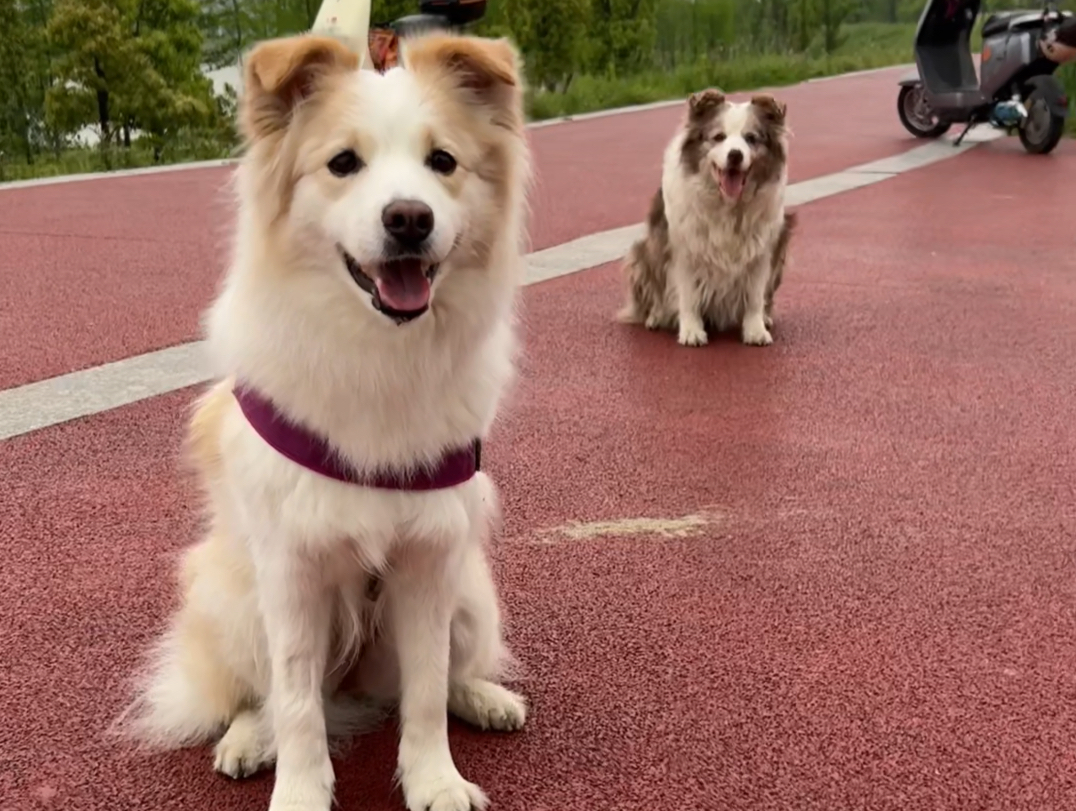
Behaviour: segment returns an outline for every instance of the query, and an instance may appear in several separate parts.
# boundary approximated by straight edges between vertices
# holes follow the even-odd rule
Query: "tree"
[[[582,66],[589,13],[589,0],[504,0],[497,4],[499,15],[485,24],[483,33],[496,36],[510,36],[526,56],[526,78],[533,87],[565,89],[576,71]]]
[[[101,143],[107,145],[112,138],[115,119],[116,96],[132,95],[131,81],[140,68],[137,51],[132,40],[124,36],[123,20],[118,7],[100,0],[60,0],[55,6],[47,28],[48,38],[59,54],[54,64],[54,70],[59,82],[47,92],[46,115],[61,131],[72,132],[96,123]]]
[[[131,130],[142,130],[150,137],[157,159],[168,141],[182,128],[206,124],[216,108],[210,82],[201,73],[202,35],[197,25],[199,9],[194,0],[58,0],[46,30],[58,54],[53,66],[58,81],[46,94],[46,115],[62,131],[73,132],[95,124],[103,148],[107,149],[118,131],[123,131],[125,144],[129,146]]]
[[[853,10],[853,3],[849,0],[820,0],[819,21],[822,30],[824,50],[828,54],[833,53],[845,40],[847,35],[841,33],[841,27]]]
[[[0,0],[0,31],[4,32],[0,40],[0,86],[5,90],[0,96],[0,151],[19,154],[29,163],[33,162],[41,135],[43,98],[46,86],[43,64],[45,42],[40,29],[33,27],[31,13],[15,0]]]
[[[602,71],[611,71],[618,75],[628,74],[652,63],[657,29],[656,25],[658,0],[593,0],[590,33],[593,45],[591,56],[592,68]]]
[[[194,0],[139,0],[133,4],[133,20],[127,20],[143,70],[132,78],[131,95],[121,98],[121,106],[128,125],[142,130],[151,138],[157,160],[163,148],[180,129],[206,125],[215,109],[211,81],[201,73],[203,39],[197,24],[200,9]]]
[[[236,63],[253,28],[246,10],[238,0],[206,0],[202,5],[202,12],[199,19],[199,26],[202,31],[204,40],[204,61],[209,68],[216,69]]]

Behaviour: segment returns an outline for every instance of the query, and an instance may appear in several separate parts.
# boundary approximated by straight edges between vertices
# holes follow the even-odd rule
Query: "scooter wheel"
[[[906,130],[916,137],[926,139],[938,138],[951,128],[951,123],[940,121],[932,114],[929,106],[923,97],[923,89],[921,85],[901,86],[897,101],[898,115],[902,124]]]
[[[1024,149],[1030,154],[1047,154],[1057,146],[1064,132],[1065,117],[1054,114],[1050,109],[1045,94],[1037,87],[1027,97],[1024,102],[1028,113],[1028,117],[1018,131],[1019,138]]]

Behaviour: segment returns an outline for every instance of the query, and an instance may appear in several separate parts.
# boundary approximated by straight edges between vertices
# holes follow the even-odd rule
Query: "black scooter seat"
[[[982,37],[989,37],[1007,31],[1015,18],[1022,17],[1029,15],[1041,16],[1041,12],[1037,12],[1033,10],[1013,10],[993,13],[986,18],[983,24],[982,31]]]

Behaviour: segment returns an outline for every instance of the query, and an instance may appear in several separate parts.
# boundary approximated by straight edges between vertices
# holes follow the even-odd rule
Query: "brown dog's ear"
[[[752,104],[756,107],[763,119],[770,123],[778,125],[783,125],[785,121],[787,105],[777,100],[772,96],[764,94],[762,95],[757,95],[752,98]]]
[[[262,42],[251,51],[245,60],[243,97],[240,118],[242,132],[249,139],[261,138],[285,129],[296,106],[312,94],[321,78],[330,74],[354,71],[359,65],[358,56],[339,41],[330,37],[301,35]]]
[[[519,55],[508,39],[490,39],[468,36],[437,34],[423,37],[404,45],[403,64],[406,69],[417,74],[435,75],[440,74],[446,76],[459,88],[469,93],[479,103],[518,113],[519,125],[522,126],[522,80]]]
[[[688,101],[689,115],[692,121],[697,121],[710,115],[715,110],[725,103],[726,98],[723,92],[715,88],[711,88],[691,94]]]

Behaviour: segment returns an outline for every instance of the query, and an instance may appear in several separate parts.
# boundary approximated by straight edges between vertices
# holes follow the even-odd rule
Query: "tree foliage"
[[[307,30],[314,23],[321,0],[202,0],[199,24],[205,36],[205,60],[207,65],[214,68],[235,64],[246,50],[257,41],[289,33]]]
[[[658,0],[592,0],[592,47],[589,56],[590,67],[600,70],[609,70],[619,75],[636,71],[651,61],[656,38],[656,22]]]
[[[46,42],[40,26],[34,26],[33,8],[23,6],[15,0],[0,0],[0,79],[0,86],[3,90],[0,100],[0,150],[6,154],[17,153],[28,163],[33,163],[37,144],[46,137],[39,112],[43,106],[46,87],[47,63]]]
[[[213,97],[211,82],[201,73],[203,36],[198,24],[200,10],[195,0],[57,0],[47,27],[47,38],[57,54],[52,64],[55,81],[45,95],[45,119],[61,131],[74,132],[93,125],[103,146],[107,148],[120,132],[128,147],[132,132],[141,132],[150,138],[157,156],[181,130],[212,125],[218,106]]]
[[[568,20],[585,22],[589,19],[590,0],[501,0],[495,4],[497,8],[484,22],[483,34],[495,36],[510,36],[524,53],[527,61],[527,75],[533,85],[541,87],[564,87],[583,65],[588,30],[585,24],[564,24]]]

